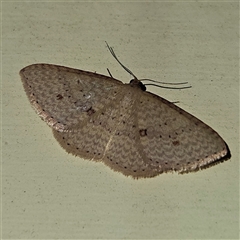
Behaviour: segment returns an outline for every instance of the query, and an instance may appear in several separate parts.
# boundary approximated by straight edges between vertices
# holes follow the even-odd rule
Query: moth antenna
[[[109,69],[107,67],[107,70],[111,78],[113,78],[113,77]]]
[[[155,84],[143,84],[146,86],[155,86],[160,88],[171,89],[185,89],[193,87],[192,86],[178,87],[171,87],[163,86]]]
[[[125,70],[126,71],[136,79],[138,78],[133,74],[133,72],[132,71],[122,64],[116,55],[112,47],[110,47],[106,41],[105,41],[108,48],[110,52],[115,59]]]
[[[140,79],[140,81],[148,81],[157,83],[165,85],[181,85],[189,83],[187,82],[171,83],[168,83],[154,80],[150,79]],[[193,87],[191,86],[175,87],[171,87],[163,86],[155,84],[145,84],[145,86],[154,86],[162,88],[171,89],[185,89]]]
[[[131,75],[136,79],[138,79],[129,68],[128,68],[122,64],[116,55],[112,47],[110,47],[106,41],[105,41],[108,48],[110,52],[117,62]],[[151,86],[149,85],[156,86],[161,88],[172,89],[182,89],[191,88],[191,86],[181,87],[167,87],[154,84],[143,84],[146,86]],[[163,84],[176,85],[185,84],[189,82],[175,83],[169,83],[161,82],[150,79],[142,79],[139,81],[149,81],[158,83]],[[112,75],[109,70],[110,69],[107,69],[110,76],[112,77]]]
[[[169,82],[171,83],[167,82],[163,82],[150,79],[140,79],[140,81],[148,81],[162,84],[173,85],[177,85],[188,84],[188,82],[184,82],[174,83]]]

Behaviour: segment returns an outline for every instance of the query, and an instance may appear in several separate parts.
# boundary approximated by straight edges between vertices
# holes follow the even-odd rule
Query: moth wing
[[[137,115],[138,127],[140,129],[139,140],[139,149],[144,157],[145,161],[149,163],[154,168],[159,169],[156,171],[165,172],[173,170],[183,173],[184,172],[195,171],[216,161],[230,154],[227,144],[224,141],[213,129],[198,119],[172,103],[158,96],[148,92],[145,92],[140,95],[135,114]]]
[[[58,131],[67,131],[80,122],[84,122],[88,117],[88,113],[93,111],[97,112],[105,106],[114,101],[117,93],[115,90],[119,88],[123,83],[115,79],[95,73],[49,64],[34,64],[24,68],[19,72],[27,95],[33,107],[39,116],[50,126]]]

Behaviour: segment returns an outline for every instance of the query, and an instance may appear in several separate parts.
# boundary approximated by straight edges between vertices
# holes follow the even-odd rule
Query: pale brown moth
[[[172,103],[156,95],[146,91],[145,85],[128,69],[121,64],[134,78],[129,84],[124,84],[120,81],[110,77],[95,73],[56,65],[40,63],[27,66],[21,70],[20,74],[25,91],[33,107],[37,113],[52,129],[54,136],[63,148],[69,153],[87,159],[104,163],[112,169],[134,178],[153,177],[165,172],[175,171],[181,173],[196,171],[230,158],[231,154],[227,145],[217,132],[198,119]],[[114,57],[118,60],[112,49],[108,46]]]

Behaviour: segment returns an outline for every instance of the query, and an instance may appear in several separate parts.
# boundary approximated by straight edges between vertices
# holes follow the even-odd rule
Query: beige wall
[[[9,2],[2,2],[2,103],[3,120],[2,217],[3,239],[57,239],[101,238],[106,239],[126,238],[165,239],[181,238],[232,239],[238,237],[238,190],[239,186],[238,119],[239,104],[238,59],[239,48],[238,43],[239,18],[237,2],[143,2],[44,2]],[[106,68],[109,68],[115,78],[128,82],[131,77],[120,67],[107,50],[105,40],[111,45],[123,63],[128,67],[140,78],[149,78],[167,82],[188,81],[192,88],[184,91],[166,90],[151,87],[149,90],[171,101],[179,101],[179,106],[198,117],[216,130],[228,144],[232,153],[232,158],[228,161],[203,171],[184,175],[172,174],[164,174],[152,179],[134,180],[112,171],[104,165],[82,160],[67,154],[58,144],[46,124],[40,120],[31,108],[23,89],[18,71],[29,64],[43,62],[63,65],[108,75]]]

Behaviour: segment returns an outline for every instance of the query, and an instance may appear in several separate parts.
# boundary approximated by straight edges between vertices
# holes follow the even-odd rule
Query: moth
[[[216,131],[192,115],[167,100],[147,91],[143,81],[138,79],[135,75],[118,60],[112,48],[107,45],[109,50],[115,58],[133,77],[129,84],[125,84],[113,77],[67,67],[43,63],[30,65],[21,70],[20,74],[26,94],[32,106],[36,112],[52,129],[54,137],[67,152],[85,159],[104,163],[115,171],[134,178],[153,177],[162,173],[175,171],[181,173],[196,171],[223,161],[231,157],[230,150],[225,142]]]

